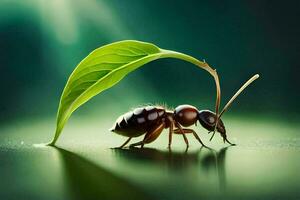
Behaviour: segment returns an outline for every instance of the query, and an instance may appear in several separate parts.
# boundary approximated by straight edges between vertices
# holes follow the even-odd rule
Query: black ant
[[[203,127],[213,134],[210,140],[214,137],[215,131],[219,132],[223,139],[223,141],[233,145],[227,138],[226,131],[223,121],[221,119],[222,114],[224,113],[238,95],[250,84],[260,76],[256,74],[245,83],[233,96],[224,107],[220,114],[217,114],[208,110],[199,110],[195,107],[190,105],[181,105],[176,107],[174,111],[170,111],[160,106],[148,106],[134,109],[134,110],[126,113],[118,118],[113,128],[110,129],[111,131],[124,136],[129,137],[119,148],[123,148],[133,137],[137,137],[145,134],[144,138],[142,141],[129,145],[132,147],[140,145],[142,147],[146,144],[153,142],[161,133],[165,129],[169,129],[169,142],[168,147],[170,148],[172,141],[172,135],[173,133],[182,135],[188,148],[189,144],[185,134],[192,133],[201,144],[206,147],[197,134],[193,129],[183,128],[196,124],[198,120]]]

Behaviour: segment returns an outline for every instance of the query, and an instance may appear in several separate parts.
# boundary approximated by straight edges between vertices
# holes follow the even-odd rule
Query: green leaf
[[[83,104],[96,95],[118,83],[121,80],[129,73],[142,66],[152,61],[162,58],[175,58],[187,61],[196,65],[206,70],[214,77],[217,89],[217,105],[219,105],[220,97],[219,80],[216,71],[209,67],[207,63],[198,60],[188,55],[172,51],[161,49],[152,44],[133,40],[127,40],[113,43],[101,47],[93,51],[85,58],[81,61],[72,73],[69,78],[64,89],[60,100],[57,117],[57,125],[55,135],[49,145],[55,145],[56,142],[62,131],[64,126],[73,112]],[[217,110],[220,106],[216,106]]]

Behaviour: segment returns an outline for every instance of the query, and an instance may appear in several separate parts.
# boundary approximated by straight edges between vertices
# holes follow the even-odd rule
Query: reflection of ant
[[[207,171],[211,169],[216,170],[217,175],[219,180],[220,186],[221,189],[225,187],[226,182],[225,175],[225,162],[226,152],[228,147],[223,148],[218,152],[212,149],[205,148],[205,153],[202,152],[203,148],[201,147],[198,151],[192,152],[188,152],[187,149],[183,152],[174,152],[170,149],[167,151],[161,151],[156,149],[150,148],[139,148],[131,147],[133,148],[126,149],[114,148],[113,151],[119,156],[127,159],[131,161],[142,162],[149,162],[161,165],[167,165],[171,169],[185,169],[193,165],[197,167],[198,163]]]
[[[119,155],[125,158],[139,162],[146,162],[151,161],[151,163],[153,163],[163,165],[167,164],[170,168],[175,169],[185,168],[190,165],[193,164],[197,164],[198,160],[198,155],[202,148],[202,147],[197,151],[192,153],[188,153],[187,149],[183,152],[174,152],[170,149],[167,151],[160,151],[156,149],[150,148],[140,148],[132,147],[128,149],[126,149],[114,148],[114,151]]]
[[[225,163],[226,152],[228,148],[229,147],[225,147],[218,151],[218,152],[214,150],[211,150],[211,153],[208,154],[203,157],[200,162],[201,162],[201,166],[207,171],[210,169],[216,169],[217,175],[219,180],[220,188],[221,190],[225,189],[226,183]]]

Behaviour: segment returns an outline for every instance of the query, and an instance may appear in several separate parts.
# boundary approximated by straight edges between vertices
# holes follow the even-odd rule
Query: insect
[[[128,139],[118,148],[123,148],[132,138],[142,136],[140,135],[145,135],[143,140],[139,142],[131,144],[130,147],[139,146],[143,147],[145,144],[149,144],[157,139],[164,129],[169,129],[169,140],[168,147],[171,148],[172,138],[172,134],[181,134],[188,148],[189,144],[186,134],[193,134],[200,144],[206,147],[200,138],[194,130],[189,128],[190,126],[195,125],[198,120],[203,127],[210,132],[213,132],[212,136],[210,140],[214,137],[215,131],[219,132],[224,142],[234,145],[227,138],[225,127],[221,117],[239,94],[250,84],[260,76],[256,74],[245,83],[232,97],[224,107],[219,115],[209,110],[199,110],[195,107],[190,105],[180,105],[172,111],[160,106],[149,106],[137,108],[120,116],[116,121],[114,125],[110,130],[120,135],[128,137]]]

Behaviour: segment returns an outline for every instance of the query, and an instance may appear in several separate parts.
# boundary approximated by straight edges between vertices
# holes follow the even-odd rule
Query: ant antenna
[[[259,78],[259,74],[255,74],[255,75],[251,77],[248,81],[243,84],[242,86],[232,97],[224,107],[219,116],[220,119],[222,115],[228,108],[232,103],[239,95],[242,91],[254,81]]]
[[[224,107],[220,114],[218,116],[217,114],[217,119],[215,129],[210,139],[210,141],[212,140],[215,134],[216,129],[217,127],[218,119],[220,119],[223,114],[228,108],[232,103],[239,95],[242,91],[254,81],[258,78],[259,78],[259,74],[255,74],[255,75],[251,77],[248,81],[244,83],[241,87],[232,97]]]

